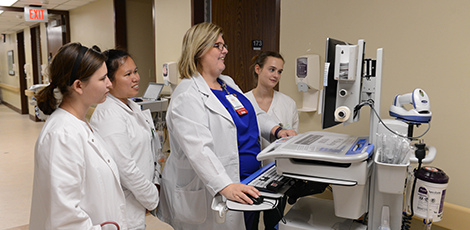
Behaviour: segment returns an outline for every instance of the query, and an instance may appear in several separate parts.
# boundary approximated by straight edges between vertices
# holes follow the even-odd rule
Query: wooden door
[[[209,1],[201,1],[193,0],[193,23],[197,23],[202,19],[207,20],[211,18],[212,23],[219,25],[224,29],[224,33],[223,37],[226,43],[229,47],[229,52],[225,60],[226,68],[222,74],[231,76],[243,91],[246,92],[257,86],[250,69],[252,58],[260,52],[269,50],[279,52],[280,22],[280,0],[211,0],[211,13],[210,17],[201,17],[202,12],[201,9],[207,9],[207,6],[199,7],[197,3],[205,4]],[[262,46],[260,50],[254,50],[252,46],[252,41],[262,41]]]

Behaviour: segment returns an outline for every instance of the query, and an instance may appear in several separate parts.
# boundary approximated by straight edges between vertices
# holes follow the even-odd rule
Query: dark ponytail
[[[44,114],[49,115],[56,109],[57,105],[57,100],[54,95],[54,91],[55,87],[52,83],[50,85],[41,90],[36,97],[37,103],[39,108]]]
[[[49,66],[49,76],[51,81],[50,85],[41,90],[36,97],[39,109],[45,114],[48,115],[52,114],[58,106],[58,101],[55,96],[54,89],[57,88],[62,95],[62,98],[67,98],[70,94],[69,87],[75,80],[79,80],[85,82],[102,66],[106,59],[106,57],[100,52],[98,47],[95,46],[91,49],[83,46],[79,43],[68,43],[60,48],[52,60]]]

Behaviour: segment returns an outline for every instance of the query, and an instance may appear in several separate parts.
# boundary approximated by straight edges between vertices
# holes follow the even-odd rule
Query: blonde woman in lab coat
[[[246,194],[256,197],[261,193],[252,186],[240,184],[240,172],[239,155],[245,155],[238,143],[244,143],[259,150],[258,138],[260,133],[267,138],[271,135],[279,137],[296,134],[291,130],[283,130],[265,114],[266,119],[256,120],[256,115],[250,102],[243,95],[240,89],[230,77],[221,74],[225,67],[224,60],[228,52],[227,46],[222,37],[222,29],[218,26],[211,23],[202,23],[194,26],[187,31],[183,39],[182,55],[178,64],[179,71],[183,79],[172,95],[167,114],[167,123],[169,131],[171,153],[165,165],[162,175],[162,185],[160,205],[158,209],[158,216],[177,230],[182,229],[199,229],[203,230],[218,229],[230,230],[235,229],[245,229],[243,212],[227,211],[225,223],[221,224],[216,223],[210,206],[213,198],[219,193],[227,199],[247,204],[253,203]],[[240,136],[239,130],[248,128],[240,124],[240,120],[249,118],[248,125],[249,133]],[[228,99],[223,102],[224,98],[228,97],[232,101],[235,94],[238,98],[238,103],[230,105]],[[250,156],[256,160],[256,153]],[[238,114],[233,106],[237,107]]]
[[[131,56],[126,51],[112,49],[104,52],[107,57],[106,65],[108,70],[108,76],[112,84],[112,86],[105,102],[97,106],[91,118],[91,124],[97,127],[97,132],[101,135],[108,145],[118,166],[123,190],[126,196],[127,217],[129,229],[138,230],[145,229],[145,218],[146,210],[153,210],[157,207],[159,199],[159,193],[155,184],[158,184],[159,174],[155,167],[155,155],[160,145],[152,118],[149,110],[142,111],[139,105],[128,98],[137,96],[139,89],[139,84],[140,78],[137,67]]]
[[[36,143],[35,150],[35,162],[32,203],[29,229],[103,229],[116,229],[115,225],[119,225],[121,229],[127,229],[125,198],[120,184],[118,168],[107,149],[104,142],[93,127],[88,124],[85,118],[88,108],[93,104],[105,102],[111,83],[108,78],[105,62],[106,58],[97,48],[90,49],[77,43],[70,43],[60,48],[49,67],[51,84],[38,93],[37,99],[39,108],[46,114],[50,116],[45,123]],[[62,100],[57,108],[58,100],[54,94],[62,94]]]
[[[280,53],[272,51],[264,51],[253,57],[252,69],[254,78],[257,80],[257,86],[252,90],[246,93],[245,95],[251,102],[257,111],[258,112],[264,111],[282,127],[288,129],[292,129],[298,132],[299,118],[295,101],[288,96],[273,89],[280,80],[284,65],[284,59]],[[268,210],[263,212],[264,225],[266,230],[273,230],[281,218],[279,214],[278,210]],[[286,197],[284,197],[278,207],[280,212],[283,213],[286,202]],[[267,139],[263,138],[261,144],[262,149],[266,148],[271,143]],[[258,217],[255,217],[254,226],[258,226]]]

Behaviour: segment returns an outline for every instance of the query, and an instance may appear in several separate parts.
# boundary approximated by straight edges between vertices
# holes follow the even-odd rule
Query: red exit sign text
[[[24,15],[25,21],[47,22],[48,22],[48,16],[47,9],[40,8],[34,7],[25,7],[24,10]]]

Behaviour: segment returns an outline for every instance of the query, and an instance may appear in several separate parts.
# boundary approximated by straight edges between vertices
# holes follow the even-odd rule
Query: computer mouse
[[[264,199],[262,198],[264,197],[259,196],[258,198],[254,198],[254,197],[248,194],[246,194],[253,202],[253,204],[258,205],[262,203]]]

